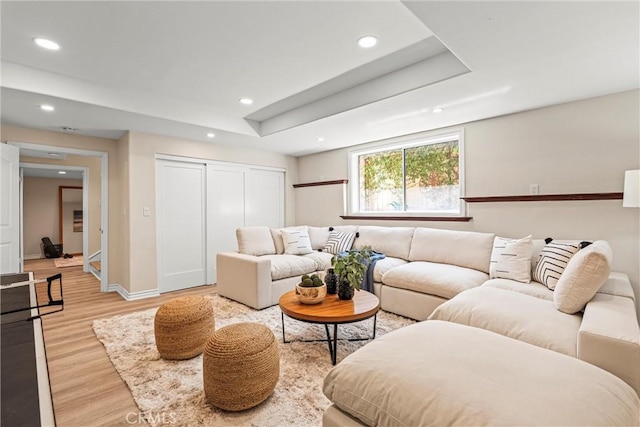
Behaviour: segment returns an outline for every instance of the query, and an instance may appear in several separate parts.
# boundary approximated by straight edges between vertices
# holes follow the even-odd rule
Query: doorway
[[[88,264],[93,257],[97,255],[101,258],[101,266],[99,278],[101,282],[100,288],[101,292],[109,292],[108,265],[108,252],[109,248],[108,233],[109,218],[108,213],[108,153],[104,152],[19,142],[8,141],[8,144],[18,147],[22,154],[25,149],[29,157],[43,157],[43,163],[29,163],[28,166],[34,166],[38,168],[49,169],[83,170],[86,168],[79,166],[73,166],[68,163],[64,164],[52,164],[51,159],[52,154],[63,156],[70,155],[85,158],[87,162],[94,161],[99,164],[99,172],[91,175],[88,170],[84,175],[83,194],[83,205],[89,200],[89,191],[94,195],[98,195],[95,207],[84,206],[83,213],[83,247],[83,251],[85,255],[83,271],[95,273]],[[87,233],[87,219],[92,209],[98,210],[92,215],[95,219],[93,228]],[[95,248],[88,243],[89,234],[95,231],[97,238]],[[20,234],[22,240],[24,233],[22,226],[24,212],[20,206],[21,229]],[[24,258],[24,246],[21,241],[20,249],[22,258]]]

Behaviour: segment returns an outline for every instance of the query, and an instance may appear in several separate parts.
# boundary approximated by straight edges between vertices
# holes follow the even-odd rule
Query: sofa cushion
[[[549,290],[546,286],[538,282],[532,281],[528,283],[523,283],[508,279],[499,278],[497,279],[491,279],[484,283],[481,287],[492,287],[517,292],[534,297],[550,301],[553,301],[554,296],[553,291]]]
[[[329,227],[317,227],[309,226],[308,229],[311,242],[312,249],[317,250],[322,249],[325,247],[328,240],[330,231],[329,232]]]
[[[640,402],[633,389],[618,378],[590,364],[479,329],[444,322],[426,321],[405,327],[377,338],[344,359],[325,376],[322,392],[341,410],[359,419],[364,425],[401,426],[549,425],[637,425]]]
[[[537,261],[533,276],[533,279],[544,284],[551,290],[555,289],[557,282],[564,271],[569,261],[580,249],[580,241],[551,241],[545,245],[541,252]]]
[[[571,315],[559,312],[550,301],[507,290],[482,286],[462,293],[441,305],[432,313],[429,319],[448,321],[489,330],[528,343],[575,357],[577,353],[577,339],[582,317],[581,315]]]
[[[489,265],[495,234],[461,231],[444,230],[427,228],[415,228],[409,256],[409,261],[424,261],[448,264],[475,269],[489,274]]]
[[[307,230],[287,230],[283,229],[281,232],[283,242],[285,248],[284,253],[294,255],[304,255],[312,252],[311,244],[308,232]]]
[[[266,255],[263,257],[270,259],[271,263],[271,280],[277,280],[307,274],[317,271],[317,264],[315,260],[302,256],[282,254],[284,255]]]
[[[388,286],[434,295],[445,298],[452,298],[461,292],[479,286],[489,278],[488,274],[473,269],[455,266],[455,265],[416,261],[390,269],[382,277],[382,283]]]
[[[331,260],[334,255],[326,252],[321,252],[315,251],[310,253],[303,255],[303,257],[311,259],[316,262],[318,271],[323,271],[331,267]]]
[[[373,277],[374,282],[382,282],[382,278],[385,273],[391,269],[398,266],[407,264],[407,261],[397,258],[388,256],[375,262]]]
[[[355,233],[340,232],[336,231],[331,231],[326,245],[323,251],[333,254],[337,254],[341,252],[350,250],[352,247],[356,237]]]
[[[490,278],[504,278],[514,280],[525,283],[530,283],[531,277],[532,235],[519,239],[513,239],[496,236],[494,240],[490,263]]]
[[[391,227],[369,226],[360,226],[358,229],[359,236],[354,243],[354,247],[359,248],[367,246],[373,250],[379,252],[384,253],[386,256],[408,260],[414,229],[413,227]]]
[[[554,296],[554,302],[557,309],[565,313],[575,313],[584,309],[584,307],[606,281],[610,272],[612,260],[612,249],[606,241],[599,240],[579,251],[571,258],[556,285]]]
[[[271,234],[275,246],[276,254],[284,254],[285,247],[282,236],[282,230],[307,230],[307,226],[293,226],[291,227],[282,228],[274,229],[270,229]]]
[[[241,227],[236,230],[236,234],[238,246],[238,250],[241,254],[257,256],[271,254],[275,254],[276,251],[271,233],[268,227],[264,226],[253,226],[249,227]]]

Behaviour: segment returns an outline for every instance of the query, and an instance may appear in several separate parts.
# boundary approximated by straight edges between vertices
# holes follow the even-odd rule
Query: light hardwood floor
[[[136,420],[139,411],[133,400],[129,391],[111,363],[102,345],[97,339],[92,329],[93,320],[155,307],[177,296],[211,294],[216,292],[215,286],[205,286],[164,294],[158,297],[128,302],[115,293],[101,293],[99,281],[92,274],[82,272],[82,267],[55,268],[51,259],[25,261],[24,271],[33,271],[36,278],[44,278],[62,272],[65,311],[43,317],[45,343],[56,422],[59,427],[73,426],[132,425],[129,421]]]

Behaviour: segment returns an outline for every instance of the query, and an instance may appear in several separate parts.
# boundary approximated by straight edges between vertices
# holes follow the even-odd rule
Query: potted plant
[[[363,249],[351,250],[344,254],[340,254],[332,256],[332,265],[335,273],[338,279],[337,284],[337,291],[339,299],[344,300],[349,300],[353,298],[354,290],[360,290],[366,273],[372,251],[369,247],[364,247]]]
[[[301,303],[308,304],[316,304],[322,302],[327,292],[326,286],[317,274],[312,274],[311,276],[304,274],[306,275],[301,276],[301,282],[296,285],[296,296]]]

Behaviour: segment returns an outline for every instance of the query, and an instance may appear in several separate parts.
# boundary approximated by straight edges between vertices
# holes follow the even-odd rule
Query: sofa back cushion
[[[570,314],[583,310],[587,302],[592,298],[605,282],[610,274],[613,255],[610,245],[605,241],[599,240],[579,251],[571,258],[556,285],[554,295],[555,307],[562,312]]]
[[[354,243],[354,248],[360,248],[368,246],[375,251],[383,253],[387,256],[401,259],[408,260],[413,236],[415,228],[411,227],[391,227],[369,226],[360,226],[358,229],[359,236]]]
[[[268,255],[276,253],[274,242],[269,228],[265,226],[253,226],[249,227],[241,227],[236,230],[236,234],[238,246],[238,251],[243,254],[256,256],[263,255]]]
[[[470,268],[489,273],[490,260],[495,234],[485,233],[424,228],[416,228],[414,232],[409,255],[409,261],[424,261],[449,264]]]

